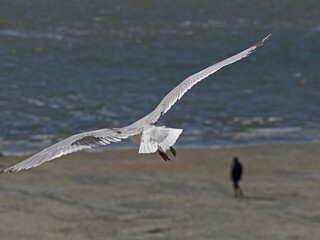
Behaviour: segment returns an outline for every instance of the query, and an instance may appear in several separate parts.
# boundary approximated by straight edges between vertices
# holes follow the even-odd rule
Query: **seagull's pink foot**
[[[174,158],[177,154],[176,150],[172,147],[170,147],[170,150],[171,152],[174,156]]]
[[[171,159],[167,156],[167,154],[159,150],[158,151],[159,155],[166,161]]]

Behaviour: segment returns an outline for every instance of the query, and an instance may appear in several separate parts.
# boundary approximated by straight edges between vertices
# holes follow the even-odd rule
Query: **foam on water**
[[[54,34],[50,33],[32,32],[24,32],[11,29],[3,29],[5,30],[0,30],[0,36],[9,37],[14,37],[30,39],[45,38],[59,41],[63,40],[63,36],[61,35]]]

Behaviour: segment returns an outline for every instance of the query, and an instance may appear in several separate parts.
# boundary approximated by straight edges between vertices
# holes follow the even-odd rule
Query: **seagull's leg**
[[[171,153],[175,156],[173,157],[176,157],[177,153],[175,149],[172,147],[170,147],[170,149]]]
[[[159,154],[165,161],[170,160],[170,159],[165,152],[163,152],[159,150],[158,151]]]

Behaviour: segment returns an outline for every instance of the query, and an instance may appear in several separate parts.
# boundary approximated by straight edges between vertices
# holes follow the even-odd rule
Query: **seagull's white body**
[[[43,163],[59,157],[63,155],[89,148],[110,144],[112,142],[118,142],[129,137],[131,137],[136,144],[140,145],[139,149],[139,153],[153,153],[157,151],[164,160],[170,160],[165,153],[169,149],[175,156],[176,152],[172,147],[182,132],[182,129],[178,129],[168,128],[163,125],[158,125],[157,122],[161,115],[165,114],[177,100],[178,100],[193,86],[200,81],[224,67],[248,56],[264,43],[270,36],[268,36],[255,45],[239,53],[213,65],[195,74],[190,76],[183,81],[163,98],[159,105],[149,114],[132,124],[122,128],[108,128],[82,133],[74,135],[47,148],[19,163],[2,171],[1,173],[18,171],[35,167]]]

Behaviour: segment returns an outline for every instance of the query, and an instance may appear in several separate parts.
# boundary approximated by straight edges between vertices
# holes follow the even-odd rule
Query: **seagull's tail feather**
[[[148,129],[147,129],[142,133],[140,146],[139,151],[139,153],[151,153],[155,152],[159,149],[164,152],[170,149],[171,146],[174,145],[183,130],[181,129],[168,128],[163,126],[159,127],[155,126],[153,126]]]

